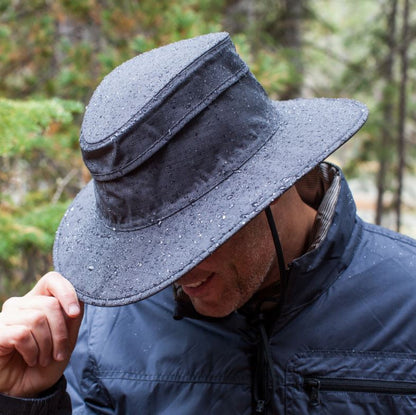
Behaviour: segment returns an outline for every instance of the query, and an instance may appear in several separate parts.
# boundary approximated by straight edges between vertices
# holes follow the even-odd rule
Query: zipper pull
[[[265,407],[265,401],[263,400],[257,400],[256,403],[256,413],[262,413],[260,414],[264,413]]]
[[[309,394],[310,402],[311,406],[319,406],[320,402],[320,396],[319,392],[321,385],[320,379],[316,379],[310,378],[309,379],[305,379],[304,385],[307,390],[308,390]]]

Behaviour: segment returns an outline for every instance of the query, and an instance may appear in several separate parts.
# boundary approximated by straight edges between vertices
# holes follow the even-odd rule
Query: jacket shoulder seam
[[[409,245],[416,248],[416,240],[409,236],[395,232],[395,231],[384,228],[374,224],[368,223],[363,221],[362,223],[365,230],[370,233],[381,235],[395,241],[405,244]]]

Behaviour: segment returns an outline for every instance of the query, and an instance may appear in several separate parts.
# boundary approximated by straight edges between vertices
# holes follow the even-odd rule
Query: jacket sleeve
[[[65,371],[65,376],[67,380],[67,391],[70,397],[72,404],[73,415],[90,415],[99,413],[103,415],[113,415],[115,412],[109,393],[102,383],[97,373],[97,367],[93,349],[90,345],[91,329],[92,321],[94,313],[92,307],[85,306],[83,321],[80,330],[76,346],[72,355],[69,363]]]
[[[11,397],[6,395],[0,394],[0,415],[71,415],[72,412],[70,399],[66,391],[66,382],[63,376],[58,383],[44,393],[44,395],[36,399],[18,398]]]

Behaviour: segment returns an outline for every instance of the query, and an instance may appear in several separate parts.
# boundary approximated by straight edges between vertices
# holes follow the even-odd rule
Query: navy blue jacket
[[[355,203],[343,178],[333,222],[326,238],[317,248],[294,261],[290,267],[288,287],[280,314],[272,324],[263,356],[268,356],[272,371],[260,371],[264,376],[269,375],[265,387],[274,387],[266,414],[354,414],[416,414],[416,241],[379,227],[363,223],[356,215]],[[87,307],[77,346],[66,373],[74,414],[132,414],[165,415],[226,414],[250,415],[262,409],[262,400],[253,396],[259,345],[258,323],[236,311],[225,319],[209,321],[187,318],[175,321],[172,316],[175,304],[171,289],[167,289],[142,302],[117,308]],[[70,414],[62,382],[43,402],[44,411],[26,413]],[[0,401],[0,414],[22,413],[8,411],[7,406],[12,400],[3,397]],[[48,402],[61,402],[61,409],[47,411]]]

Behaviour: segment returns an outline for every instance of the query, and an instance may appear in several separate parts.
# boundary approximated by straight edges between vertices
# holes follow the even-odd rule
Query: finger
[[[28,316],[26,326],[32,331],[32,336],[36,342],[39,350],[38,361],[39,365],[45,367],[49,365],[52,359],[52,344],[53,346],[52,336],[47,316],[43,310],[31,310],[30,318]]]
[[[23,325],[16,325],[12,326],[0,326],[0,356],[4,357],[8,355],[12,356],[13,351],[16,350],[22,357],[28,366],[32,367],[36,365],[38,361],[39,349],[37,342],[36,342],[30,329]]]
[[[60,274],[56,272],[49,272],[42,277],[31,291],[25,296],[41,295],[52,296],[58,299],[59,302],[67,315],[73,318],[79,316],[80,310],[80,305],[74,288],[71,283]]]
[[[41,308],[37,309],[32,307],[27,309],[22,308],[14,311],[14,313],[6,318],[3,315],[2,322],[5,327],[24,327],[31,332],[33,338],[37,345],[38,351],[38,362],[41,366],[46,367],[51,362],[52,358],[53,344],[52,335],[49,324],[46,309]]]
[[[75,346],[77,340],[78,334],[82,320],[84,311],[84,305],[81,301],[80,304],[80,313],[78,317],[77,318],[73,318],[68,321],[67,320],[68,328],[68,332],[70,344],[70,350],[71,354]]]
[[[23,324],[30,328],[39,347],[40,351],[39,363],[43,366],[48,365],[52,358],[60,362],[65,359],[71,346],[68,342],[69,340],[68,330],[65,318],[65,313],[58,300],[54,297],[43,296],[37,295],[37,296],[17,298],[7,304],[4,310],[0,315],[0,321],[7,325],[18,325]]]
[[[47,311],[47,315],[49,327],[51,333],[53,352],[53,358],[57,361],[62,361],[67,358],[70,347],[69,340],[69,336],[65,313],[60,304],[58,300],[54,297],[48,297],[46,301],[50,302],[49,303]]]
[[[4,316],[13,316],[13,313],[19,310],[20,309],[23,302],[22,299],[24,297],[9,297],[3,304],[2,309],[2,313],[0,313],[0,320]]]
[[[12,314],[8,308],[7,312],[8,318],[5,318],[6,314],[3,315],[2,319],[7,324],[18,324],[23,323],[30,327],[39,346],[40,352],[40,358],[39,363],[43,366],[49,364],[52,358],[58,361],[65,360],[70,348],[68,330],[64,311],[59,302],[55,297],[41,296],[37,296],[20,298],[20,301],[15,301],[13,305],[18,310],[14,309]]]

